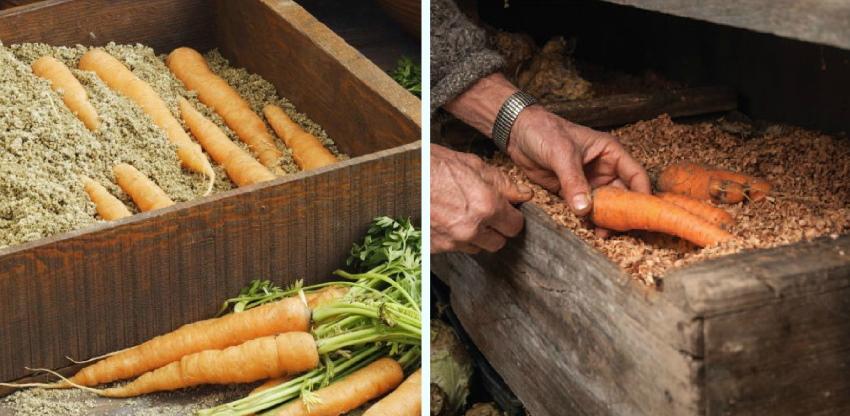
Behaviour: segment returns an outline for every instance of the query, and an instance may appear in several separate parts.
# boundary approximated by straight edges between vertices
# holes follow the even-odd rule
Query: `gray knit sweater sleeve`
[[[472,24],[459,9],[453,0],[431,0],[431,113],[464,91],[479,79],[496,71],[504,64],[504,59],[496,52],[487,48],[487,39],[484,30]]]

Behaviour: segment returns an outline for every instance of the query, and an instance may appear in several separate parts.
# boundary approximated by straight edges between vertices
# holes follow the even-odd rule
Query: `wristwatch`
[[[520,113],[527,107],[537,103],[536,99],[529,94],[522,91],[518,91],[505,100],[497,114],[492,133],[492,138],[497,146],[501,151],[506,152],[511,130]]]

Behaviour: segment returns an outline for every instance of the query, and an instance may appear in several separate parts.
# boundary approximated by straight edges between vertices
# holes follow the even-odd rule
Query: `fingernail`
[[[524,184],[518,184],[518,188],[519,192],[525,195],[531,195],[533,191],[532,190],[530,187]]]
[[[573,197],[572,201],[572,205],[574,209],[577,213],[581,213],[585,212],[588,208],[590,204],[590,200],[589,195],[583,193],[577,195]]]

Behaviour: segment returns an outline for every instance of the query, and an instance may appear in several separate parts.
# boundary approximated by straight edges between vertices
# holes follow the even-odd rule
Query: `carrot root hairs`
[[[722,203],[736,203],[748,199],[752,201],[758,201],[765,198],[771,192],[771,184],[764,180],[736,172],[702,166],[688,161],[667,166],[660,174],[657,181],[657,186],[660,191],[686,195],[703,200],[711,200]]]

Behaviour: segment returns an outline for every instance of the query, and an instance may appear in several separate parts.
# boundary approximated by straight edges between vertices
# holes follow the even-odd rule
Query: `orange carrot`
[[[109,221],[127,217],[132,215],[128,208],[117,198],[111,194],[99,183],[85,176],[81,176],[80,178],[86,192],[94,204],[99,215],[105,220]]]
[[[275,105],[270,104],[264,107],[263,111],[266,118],[278,136],[282,138],[287,147],[291,149],[293,158],[302,170],[308,170],[322,167],[338,162],[337,158],[313,135],[305,131],[286,114],[283,109]]]
[[[415,372],[410,376],[394,391],[369,408],[362,416],[419,416],[421,412],[421,369]]]
[[[730,226],[734,224],[734,219],[730,213],[720,208],[715,207],[707,203],[690,197],[685,195],[670,193],[661,193],[656,195],[663,200],[671,203],[715,225],[724,226]]]
[[[195,109],[188,101],[180,96],[179,103],[182,118],[193,134],[214,160],[224,167],[230,178],[239,186],[243,186],[275,179],[275,175],[264,166],[258,162],[249,154],[233,143],[221,129]]]
[[[345,296],[348,292],[347,288],[339,286],[328,286],[312,293],[306,294],[306,298],[310,309],[314,309],[318,307],[335,301]]]
[[[404,377],[401,366],[394,360],[387,358],[382,358],[336,382],[314,392],[316,400],[308,409],[303,400],[297,400],[289,403],[276,410],[273,414],[277,416],[337,416],[350,411],[396,388],[402,381]]]
[[[152,120],[154,124],[163,129],[170,142],[177,146],[177,153],[182,163],[186,168],[205,175],[209,177],[209,184],[205,196],[211,193],[215,178],[215,174],[209,161],[198,144],[194,143],[168,108],[166,104],[150,85],[137,77],[121,62],[104,51],[99,49],[92,49],[82,56],[79,63],[81,69],[95,72],[110,88],[127,97],[137,104]]]
[[[78,80],[74,77],[69,68],[62,62],[50,56],[44,56],[33,62],[31,66],[34,74],[49,81],[53,89],[61,95],[65,104],[84,124],[91,131],[96,131],[100,124],[99,117],[95,109],[89,101],[88,96],[85,90]]]
[[[130,397],[154,392],[174,390],[204,384],[220,384],[247,383],[267,378],[299,373],[316,368],[319,362],[319,355],[313,336],[305,332],[290,332],[277,335],[261,337],[221,350],[207,350],[186,355],[176,361],[142,375],[132,382],[119,387],[108,388],[100,392],[103,397]]]
[[[131,197],[138,207],[140,211],[144,212],[167,207],[175,204],[161,188],[131,165],[124,163],[113,166],[113,171],[119,186]]]
[[[748,198],[752,201],[759,201],[768,195],[772,187],[767,181],[739,173],[725,170],[711,168],[688,162],[684,162],[667,166],[658,177],[657,185],[660,191],[687,195],[697,199],[726,203],[736,203]]]
[[[598,226],[617,231],[639,230],[656,231],[680,237],[702,247],[729,240],[734,238],[731,234],[693,214],[671,203],[654,196],[625,190],[609,186],[594,189],[591,219]]]
[[[309,329],[311,314],[301,299],[293,297],[260,306],[243,312],[230,314],[220,317],[187,324],[170,333],[156,337],[139,345],[120,352],[81,370],[69,380],[77,385],[92,386],[130,378],[179,360],[186,355],[208,350],[221,349],[240,344],[256,338],[288,332],[304,332]],[[59,382],[55,387],[70,387],[69,383]]]
[[[285,174],[279,164],[283,154],[276,146],[274,138],[270,135],[263,121],[251,108],[250,104],[240,96],[238,92],[229,85],[227,81],[212,72],[203,56],[192,48],[180,47],[171,52],[166,61],[169,68],[185,85],[188,89],[196,92],[200,101],[218,113],[242,141],[246,143],[258,158],[260,162],[274,173],[280,175]]]
[[[248,395],[253,395],[264,391],[272,388],[289,381],[292,378],[289,376],[284,376],[278,377],[268,379],[263,383],[252,390]]]

